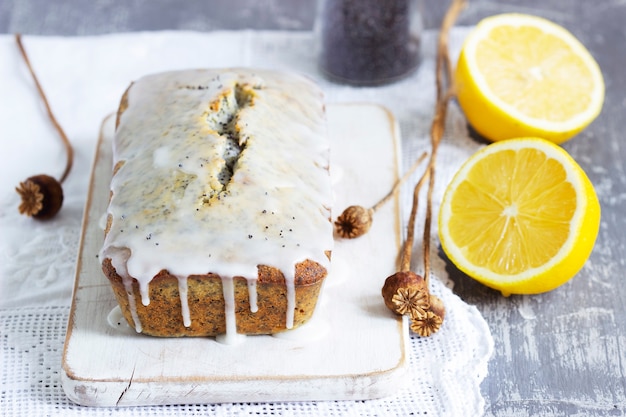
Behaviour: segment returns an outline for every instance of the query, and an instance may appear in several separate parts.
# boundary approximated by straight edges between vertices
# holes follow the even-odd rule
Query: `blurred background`
[[[317,0],[90,0],[0,0],[0,33],[20,32],[25,34],[82,36],[121,32],[161,30],[182,30],[205,31],[225,29],[257,29],[312,30],[315,20]],[[469,0],[470,6],[459,20],[459,24],[474,24],[481,18],[495,13],[511,11],[532,12],[565,24],[575,16],[587,16],[597,14],[598,9],[608,8],[613,1],[602,0],[597,2],[569,0]],[[449,2],[441,0],[424,0],[424,25],[426,29],[438,27]]]

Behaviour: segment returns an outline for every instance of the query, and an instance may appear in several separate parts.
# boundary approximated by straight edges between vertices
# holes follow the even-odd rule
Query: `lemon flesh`
[[[439,234],[443,249],[454,264],[471,277],[505,294],[533,294],[552,290],[572,278],[582,267],[591,253],[598,233],[600,218],[600,206],[593,186],[580,166],[560,147],[544,139],[524,138],[494,143],[477,152],[462,166],[446,189],[439,213]]]

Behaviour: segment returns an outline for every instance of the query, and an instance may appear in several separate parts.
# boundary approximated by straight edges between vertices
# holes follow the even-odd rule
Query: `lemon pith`
[[[486,139],[497,141],[517,137],[540,136],[555,143],[562,143],[589,125],[600,113],[604,98],[604,82],[599,66],[588,51],[573,35],[563,28],[542,18],[520,14],[504,14],[486,18],[477,25],[464,42],[455,71],[457,98],[471,126]]]
[[[544,292],[556,288],[574,276],[582,267],[592,251],[599,228],[600,208],[593,186],[581,168],[563,149],[543,139],[525,138],[495,143],[484,148],[468,159],[448,186],[441,204],[439,219],[439,231],[442,247],[452,262],[466,274],[488,286],[499,290],[505,294],[528,294]]]

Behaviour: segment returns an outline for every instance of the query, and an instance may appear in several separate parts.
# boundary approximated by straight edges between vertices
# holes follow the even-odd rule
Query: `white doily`
[[[11,36],[0,36],[0,89],[4,98],[0,103],[0,153],[4,156],[0,169],[0,312],[2,323],[2,354],[0,415],[204,415],[229,416],[240,415],[479,416],[483,414],[484,401],[480,393],[480,384],[486,374],[493,343],[488,327],[477,310],[463,302],[449,290],[445,263],[439,258],[435,218],[432,245],[433,292],[444,300],[447,310],[446,321],[441,331],[429,339],[413,337],[410,367],[412,383],[392,397],[381,400],[260,404],[231,404],[103,409],[79,407],[69,402],[61,389],[59,376],[65,329],[72,289],[78,240],[90,169],[100,121],[115,108],[128,83],[146,73],[192,67],[260,66],[293,70],[309,74],[321,84],[329,102],[374,102],[388,107],[399,121],[403,138],[404,166],[409,166],[416,157],[430,147],[428,135],[434,107],[434,33],[426,31],[423,41],[423,63],[413,76],[392,85],[374,88],[355,88],[331,83],[322,78],[317,69],[315,43],[311,32],[203,32],[157,32],[73,38],[45,37],[24,37],[24,44],[56,115],[75,147],[75,165],[64,185],[65,201],[61,213],[50,222],[36,222],[17,213],[18,197],[14,187],[29,176],[42,173],[58,176],[66,161],[59,139],[45,115],[35,89]],[[440,149],[434,202],[439,201],[447,183],[460,164],[481,145],[469,139],[461,113],[453,105],[450,109],[446,136]],[[467,30],[455,29],[450,38],[454,57]],[[417,238],[413,266],[418,273],[422,262],[421,245]],[[406,218],[410,209],[411,193],[407,188],[402,198]]]

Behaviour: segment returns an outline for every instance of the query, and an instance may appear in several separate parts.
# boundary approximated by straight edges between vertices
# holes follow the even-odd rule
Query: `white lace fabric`
[[[410,383],[389,398],[361,401],[332,401],[281,403],[147,406],[118,409],[81,407],[70,402],[64,395],[60,380],[62,351],[72,292],[83,210],[89,182],[89,173],[101,119],[115,110],[127,83],[149,72],[198,67],[259,66],[305,72],[321,84],[329,102],[370,102],[385,105],[399,120],[403,141],[403,163],[405,167],[430,146],[428,134],[434,107],[434,69],[435,33],[425,32],[423,39],[423,63],[414,75],[392,85],[373,88],[356,88],[330,83],[318,73],[313,34],[288,32],[154,32],[71,38],[26,36],[23,41],[55,114],[75,147],[75,164],[64,186],[65,199],[62,211],[51,221],[39,222],[18,214],[19,197],[13,189],[29,176],[44,173],[58,177],[66,162],[63,148],[43,109],[33,84],[11,36],[0,36],[0,91],[12,100],[0,100],[0,154],[4,155],[0,170],[0,308],[2,344],[0,416],[34,415],[67,416],[78,415],[209,415],[222,416],[248,415],[475,416],[483,415],[484,401],[479,390],[494,345],[488,327],[476,308],[466,304],[451,291],[444,262],[437,255],[436,218],[433,222],[432,246],[432,292],[444,300],[448,312],[442,330],[428,339],[411,335]],[[461,113],[451,106],[445,138],[439,152],[433,210],[435,214],[445,186],[464,159],[481,146],[469,138]],[[452,55],[456,56],[466,29],[454,29],[450,40]],[[412,267],[419,273],[422,265],[421,242],[417,238]],[[405,225],[411,204],[411,190],[406,188],[402,195]],[[424,222],[423,203],[417,224]],[[411,183],[422,173],[418,170]]]

